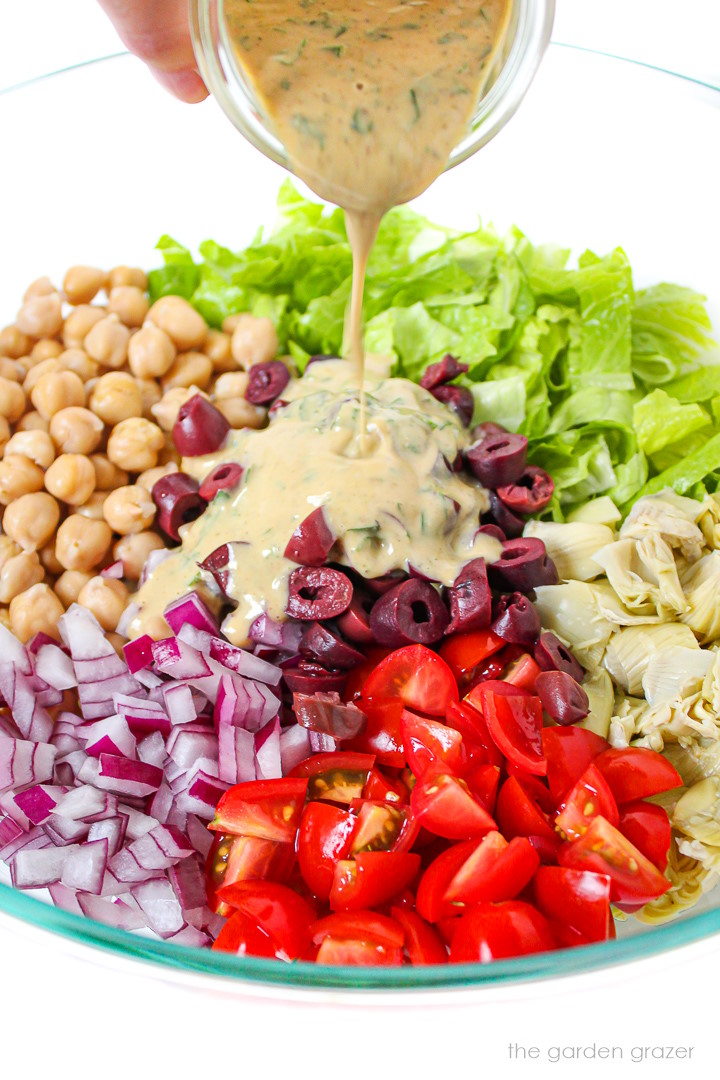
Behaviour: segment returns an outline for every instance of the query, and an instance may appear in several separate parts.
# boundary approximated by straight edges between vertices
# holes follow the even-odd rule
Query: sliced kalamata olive
[[[556,584],[559,580],[554,564],[547,554],[544,543],[540,539],[531,537],[523,537],[505,541],[500,558],[488,567],[489,580],[495,589],[528,592],[538,586]]]
[[[279,360],[273,360],[259,363],[252,366],[249,372],[249,379],[245,394],[246,400],[256,405],[267,405],[276,399],[286,387],[290,379],[290,374],[285,364]]]
[[[232,559],[232,552],[231,545],[227,543],[218,547],[199,564],[202,569],[210,573],[223,593],[227,593],[227,588],[229,584],[230,572],[228,568]]]
[[[355,586],[352,600],[347,610],[337,620],[338,627],[345,637],[354,642],[361,644],[368,644],[373,642],[374,638],[370,625],[370,612],[374,602],[373,598],[362,594]]]
[[[317,692],[311,695],[303,693],[293,693],[293,709],[298,723],[307,729],[329,735],[338,740],[356,738],[366,726],[367,716],[353,703],[343,704],[337,692]]]
[[[553,632],[543,631],[534,649],[534,658],[540,668],[544,671],[558,670],[566,673],[579,683],[583,681],[585,672],[578,660]]]
[[[554,482],[547,472],[537,466],[527,465],[520,476],[513,483],[497,488],[497,494],[503,504],[513,512],[527,514],[534,514],[545,508],[551,500],[554,490]]]
[[[309,621],[322,621],[339,616],[349,607],[353,593],[353,587],[349,578],[340,571],[327,567],[301,567],[291,573],[288,584],[289,594],[285,610],[288,615],[297,619]]]
[[[201,456],[217,450],[223,442],[230,428],[230,424],[221,412],[198,392],[180,407],[177,418],[172,430],[173,440],[177,451],[183,456]]]
[[[284,554],[285,558],[305,566],[322,566],[336,540],[326,521],[322,507],[319,507],[304,519],[292,535],[286,547]]]
[[[430,391],[435,398],[445,404],[458,415],[461,422],[465,427],[469,427],[474,410],[474,400],[471,392],[466,388],[453,385],[440,385]]]
[[[448,625],[449,615],[436,589],[430,584],[417,579],[410,579],[389,590],[375,602],[370,615],[370,625],[377,643],[394,647],[417,643],[430,644],[440,640]]]
[[[473,428],[471,435],[474,442],[476,442],[488,435],[495,434],[500,434],[507,433],[507,429],[501,425],[490,421],[486,421],[480,423]]]
[[[467,563],[456,578],[452,587],[445,592],[450,614],[450,622],[446,629],[446,634],[485,629],[490,625],[492,612],[492,599],[485,560],[480,557]]]
[[[364,659],[363,655],[336,635],[327,627],[315,622],[304,633],[299,646],[300,653],[306,657],[333,668],[350,669],[362,663]]]
[[[468,469],[486,487],[494,489],[514,483],[522,474],[526,464],[528,440],[525,436],[511,433],[487,434],[465,452],[465,461]]]
[[[197,481],[185,473],[175,472],[160,478],[152,487],[152,497],[158,510],[157,523],[164,533],[176,542],[180,540],[179,531],[180,527],[194,520],[202,514],[207,507],[207,503],[200,495]]]
[[[544,709],[556,723],[565,726],[573,724],[585,719],[589,712],[589,700],[585,691],[573,677],[562,670],[541,672],[536,678],[535,689]]]
[[[541,628],[541,622],[537,610],[528,598],[517,591],[500,597],[494,606],[492,629],[498,636],[513,644],[532,645],[538,638]]]
[[[238,463],[224,463],[217,466],[205,477],[200,485],[199,492],[200,496],[209,502],[221,491],[237,487],[241,481],[244,470]]]
[[[479,527],[478,533],[488,535],[498,540],[502,543],[507,539],[504,532],[498,525],[492,524],[484,524]]]
[[[516,538],[522,535],[525,525],[525,521],[506,506],[494,491],[489,491],[490,509],[488,513],[483,516],[483,522],[487,518],[489,523],[494,523],[498,525],[508,538]]]
[[[288,690],[293,693],[313,694],[319,692],[337,692],[341,695],[348,677],[348,671],[329,670],[318,664],[302,660],[297,666],[283,670],[283,680]]]
[[[372,593],[377,596],[382,596],[408,577],[403,571],[394,571],[377,578],[365,580],[365,584]]]
[[[468,365],[460,362],[450,354],[446,354],[442,360],[427,367],[420,381],[421,387],[431,391],[437,387],[450,382],[458,376],[465,373],[469,370]]]

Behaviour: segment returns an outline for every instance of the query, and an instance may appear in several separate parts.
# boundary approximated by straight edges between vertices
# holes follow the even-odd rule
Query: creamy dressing
[[[253,620],[264,611],[277,620],[284,618],[289,576],[296,565],[282,555],[297,526],[319,505],[336,539],[331,561],[353,568],[366,579],[409,568],[444,585],[451,585],[466,561],[480,556],[492,563],[500,554],[499,542],[478,531],[480,514],[488,507],[487,491],[465,474],[453,472],[452,463],[469,441],[467,432],[449,409],[413,382],[369,373],[366,380],[367,436],[361,452],[358,419],[361,398],[356,387],[347,388],[347,362],[339,360],[313,363],[302,379],[293,380],[282,396],[290,403],[276,413],[268,429],[232,431],[220,451],[202,458],[185,458],[181,468],[200,480],[222,461],[237,461],[245,470],[240,486],[231,493],[218,495],[200,519],[182,528],[182,545],[156,567],[134,598],[141,607],[131,625],[131,637],[146,632],[156,637],[168,633],[161,613],[170,602],[195,587],[212,596],[212,579],[197,566],[219,546],[232,543],[228,595],[235,605],[222,628],[232,643],[245,643]]]

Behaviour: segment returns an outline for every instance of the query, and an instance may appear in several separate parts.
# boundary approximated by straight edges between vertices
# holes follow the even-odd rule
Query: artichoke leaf
[[[613,543],[613,532],[607,525],[578,522],[570,522],[562,523],[532,520],[525,526],[524,535],[542,540],[550,557],[554,562],[561,580],[591,581],[602,573],[602,568],[593,558],[594,553]]]
[[[614,635],[609,642],[604,655],[603,662],[614,681],[628,693],[638,697],[643,691],[642,681],[652,655],[660,649],[672,645],[700,649],[691,629],[679,623],[665,623],[656,625],[626,627]]]

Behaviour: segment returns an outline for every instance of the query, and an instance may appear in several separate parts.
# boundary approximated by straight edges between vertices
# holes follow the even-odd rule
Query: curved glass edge
[[[340,966],[334,967],[302,962],[287,963],[250,957],[241,957],[140,937],[49,906],[10,887],[0,884],[0,910],[24,922],[85,945],[93,946],[120,957],[142,961],[161,968],[254,983],[272,984],[295,989],[385,990],[480,989],[484,986],[498,987],[515,983],[572,976],[652,957],[696,942],[711,935],[720,934],[720,909],[668,924],[624,940],[524,956],[485,965],[474,963],[422,967],[374,968]]]

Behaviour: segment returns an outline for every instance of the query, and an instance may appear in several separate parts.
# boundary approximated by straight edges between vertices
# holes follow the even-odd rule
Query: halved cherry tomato
[[[596,765],[591,763],[561,803],[555,818],[555,825],[568,839],[573,840],[583,835],[595,817],[602,816],[612,825],[617,827],[619,822],[618,808],[610,788]]]
[[[307,789],[307,800],[324,800],[348,804],[361,796],[370,771],[374,765],[375,759],[373,755],[343,751],[328,753],[322,753],[304,760],[293,769],[290,776],[300,778],[308,778]]]
[[[512,660],[502,674],[502,681],[521,688],[534,694],[536,680],[541,670],[533,658],[525,652],[516,659]]]
[[[379,763],[386,766],[401,768],[405,765],[405,755],[402,741],[401,722],[404,706],[399,699],[360,696],[354,702],[365,714],[367,718],[366,726],[360,734],[346,744],[350,750],[373,754]]]
[[[487,834],[452,879],[445,893],[445,901],[450,902],[468,904],[477,902],[511,900],[518,896],[532,878],[541,861],[529,842],[524,838],[514,838],[509,844],[500,833],[492,832]]]
[[[503,696],[517,696],[529,698],[533,696],[530,692],[498,679],[492,679],[479,683],[470,690],[462,700],[484,713],[483,700],[483,693],[491,692]]]
[[[444,716],[450,703],[458,700],[457,686],[452,672],[443,659],[423,645],[411,645],[397,650],[381,661],[367,679],[362,691],[363,698],[399,699],[410,709],[432,716]]]
[[[400,966],[403,961],[402,949],[389,947],[362,940],[344,939],[338,939],[328,936],[323,941],[319,948],[316,958],[316,963],[332,966]]]
[[[432,923],[437,923],[440,919],[452,916],[458,913],[445,899],[447,888],[456,874],[479,845],[479,841],[473,840],[456,844],[439,854],[424,871],[419,883],[416,896],[416,909],[423,918]]]
[[[629,747],[621,749],[610,748],[598,757],[595,763],[605,778],[618,804],[639,800],[681,786],[683,782],[678,772],[668,760],[654,750],[638,747]]]
[[[543,811],[549,815],[554,815],[556,808],[556,803],[544,779],[531,774],[510,762],[506,762],[506,769],[509,776],[514,776]]]
[[[644,904],[664,894],[670,888],[670,883],[638,849],[616,829],[601,817],[597,817],[580,839],[565,844],[559,849],[558,857],[560,865],[571,869],[586,870],[608,875],[612,881],[611,898],[615,903]]]
[[[557,834],[551,839],[545,836],[530,835],[526,838],[538,855],[542,864],[546,865],[557,865],[557,855],[562,843],[561,838]]]
[[[494,813],[499,785],[501,771],[498,766],[487,764],[481,764],[476,766],[469,772],[463,778],[473,794],[477,796],[490,814]]]
[[[454,772],[461,763],[463,756],[463,736],[455,729],[439,721],[420,716],[406,709],[402,713],[401,724],[402,742],[407,763],[415,776],[420,777],[430,765],[445,765],[449,771]]]
[[[460,919],[454,931],[450,948],[450,963],[474,962],[487,963],[493,960],[529,954],[554,949],[556,944],[550,925],[545,917],[533,906],[523,901],[509,900],[497,904],[485,903],[474,905]]]
[[[235,911],[221,929],[212,947],[214,950],[226,952],[238,955],[249,955],[266,958],[279,959],[286,959],[273,938],[259,926],[256,920],[242,911]]]
[[[367,782],[363,790],[362,797],[370,800],[405,804],[409,802],[410,793],[403,781],[396,777],[391,777],[377,768],[373,768],[369,773]]]
[[[596,733],[575,726],[561,727],[544,727],[542,734],[543,748],[548,764],[548,780],[550,791],[554,798],[556,805],[577,781],[591,762],[610,746],[608,742]]]
[[[445,721],[449,726],[460,732],[463,738],[469,762],[474,763],[484,762],[501,767],[504,761],[503,757],[491,737],[482,714],[477,708],[465,701],[450,704]]]
[[[478,687],[482,711],[490,734],[499,749],[508,760],[534,775],[544,775],[547,771],[547,765],[542,746],[542,707],[538,697],[520,695],[519,688],[513,687],[514,694],[497,693],[493,688],[496,684],[485,683]]]
[[[490,630],[454,634],[444,640],[439,650],[440,655],[450,668],[459,686],[468,686],[477,679],[478,669],[488,657],[500,652],[507,643]]]
[[[667,812],[663,807],[643,801],[627,803],[621,808],[619,818],[619,831],[663,873],[666,869],[671,839],[671,827]]]
[[[358,910],[351,912],[341,912],[332,914],[317,921],[310,927],[313,943],[320,944],[329,937],[341,940],[360,940],[391,948],[401,949],[404,942],[404,933],[402,927],[391,917],[369,910]]]
[[[597,942],[607,940],[612,919],[610,907],[611,880],[607,875],[561,867],[543,866],[538,869],[533,880],[533,893],[538,908],[548,919],[571,928],[583,936],[584,942]]]
[[[385,802],[364,799],[351,803],[351,810],[357,814],[357,823],[353,834],[350,855],[354,856],[361,851],[374,851],[378,850],[403,852],[410,850],[418,834],[419,827],[409,806],[401,806]]]
[[[411,795],[411,806],[418,822],[434,835],[453,840],[475,839],[496,828],[495,822],[484,806],[472,793],[464,781],[448,773],[430,770],[416,783]]]
[[[391,907],[391,915],[402,927],[405,935],[404,948],[412,965],[431,965],[447,963],[447,949],[434,929],[413,910],[400,907]]]
[[[220,893],[222,900],[234,909],[241,911],[250,918],[273,940],[280,951],[290,960],[304,958],[308,955],[311,943],[310,925],[315,921],[315,913],[308,903],[290,887],[273,882],[244,881],[223,887]]]
[[[288,878],[295,862],[295,853],[292,845],[265,840],[256,837],[216,834],[206,860],[206,889],[209,907],[213,912],[226,916],[230,914],[231,909],[218,895],[222,887],[239,881],[254,880],[273,880],[283,882]]]
[[[533,836],[544,837],[551,841],[555,840],[555,832],[546,815],[529,793],[515,777],[510,776],[501,787],[498,797],[495,812],[500,830],[508,840],[518,836]]]
[[[358,852],[354,859],[342,860],[336,864],[329,900],[332,911],[349,911],[375,907],[386,903],[408,886],[417,874],[420,867],[420,855],[411,853],[398,853],[383,851]]]
[[[385,647],[376,645],[371,645],[363,648],[365,658],[363,662],[350,671],[345,686],[342,696],[345,701],[353,701],[361,695],[362,689],[368,677],[377,665],[394,650]]]
[[[279,842],[294,843],[308,787],[308,780],[286,778],[237,784],[224,793],[219,802],[213,820],[207,828],[217,832],[240,834]]]
[[[348,811],[322,802],[311,802],[305,808],[298,832],[297,851],[298,863],[303,879],[313,894],[321,899],[328,899],[337,862],[348,856],[357,822],[356,817]]]

